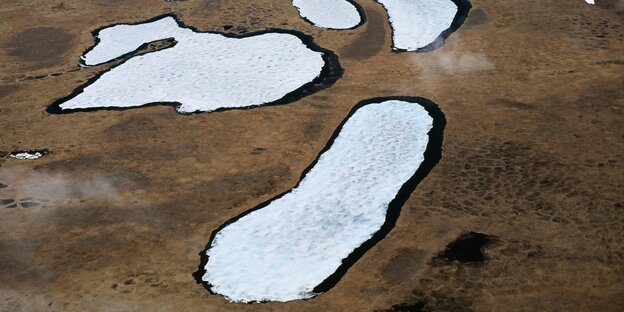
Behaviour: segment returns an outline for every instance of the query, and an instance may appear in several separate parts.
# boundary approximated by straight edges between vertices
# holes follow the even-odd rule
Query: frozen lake
[[[215,232],[202,259],[202,268],[197,277],[213,291],[237,302],[268,301],[285,301],[310,298],[332,287],[355,261],[367,250],[384,237],[394,225],[401,207],[420,180],[424,178],[439,159],[444,117],[434,104],[422,98],[391,98],[370,100],[360,104],[337,131],[317,160],[305,171],[296,187],[228,222]]]
[[[357,3],[353,1],[343,0],[293,0],[293,5],[298,9],[301,16],[311,23],[319,27],[334,29],[348,29],[356,27],[362,23],[364,19],[364,15],[362,10]]]
[[[468,0],[375,0],[383,5],[388,14],[393,31],[393,49],[400,51],[429,51],[434,50],[442,46],[446,38],[461,25],[467,16],[471,6]]]
[[[282,101],[287,98],[297,98],[296,94],[322,79],[324,75],[340,75],[342,71],[334,54],[315,45],[310,37],[287,31],[267,31],[238,37],[224,34],[198,32],[179,23],[173,16],[165,16],[139,24],[121,24],[104,28],[96,32],[97,44],[82,56],[82,66],[93,66],[119,59],[135,51],[144,44],[158,40],[174,38],[176,43],[171,47],[130,58],[107,70],[76,90],[69,96],[54,103],[48,110],[56,113],[107,108],[126,108],[158,103],[179,104],[177,110],[181,113],[208,112],[221,109],[257,106]]]

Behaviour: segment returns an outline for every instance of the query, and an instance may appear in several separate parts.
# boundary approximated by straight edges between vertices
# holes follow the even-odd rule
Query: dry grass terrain
[[[12,0],[0,5],[0,155],[0,199],[41,203],[35,208],[0,208],[0,311],[378,311],[408,309],[430,311],[621,311],[624,306],[624,17],[618,1],[599,1],[595,7],[580,0],[518,1],[472,0],[473,9],[465,24],[437,52],[392,54],[389,23],[383,7],[371,0],[359,0],[369,21],[357,29],[341,31],[319,29],[301,19],[289,0],[192,0],[169,2],[162,0]],[[213,230],[228,219],[292,187],[352,107],[365,98],[399,95],[425,97],[437,103],[447,118],[441,162],[413,193],[392,232],[353,266],[334,289],[311,300],[247,305],[230,303],[195,283],[191,273],[197,270],[199,255]],[[331,87],[287,105],[184,116],[165,106],[59,115],[46,114],[45,108],[109,65],[81,69],[78,64],[80,53],[93,44],[92,29],[115,23],[140,21],[165,13],[175,13],[187,24],[205,30],[240,33],[271,28],[295,29],[313,36],[317,44],[336,53],[346,73]],[[497,237],[485,247],[484,263],[442,262],[437,255],[459,236],[472,231]],[[51,153],[37,161],[17,161],[4,156],[12,150],[45,149]]]

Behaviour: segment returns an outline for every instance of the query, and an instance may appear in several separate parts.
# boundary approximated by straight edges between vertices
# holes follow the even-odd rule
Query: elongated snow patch
[[[308,168],[295,188],[271,200],[228,222],[214,233],[202,258],[202,264],[196,277],[214,292],[225,296],[228,300],[240,302],[263,301],[285,301],[309,298],[332,287],[355,261],[388,233],[395,223],[401,207],[416,186],[439,160],[444,117],[434,104],[420,98],[384,98],[362,103],[336,132],[330,142],[314,163]]]
[[[316,47],[307,36],[293,32],[277,30],[245,35],[241,37],[215,33],[203,33],[184,27],[171,15],[141,24],[129,25],[122,24],[105,28],[95,33],[98,40],[95,46],[82,57],[83,66],[96,65],[126,56],[148,43],[157,40],[175,38],[175,46],[145,54],[131,57],[92,80],[68,97],[53,104],[47,111],[59,113],[63,111],[134,107],[157,103],[179,103],[178,111],[182,113],[205,112],[228,108],[248,107],[283,101],[320,79],[330,52]],[[337,71],[342,73],[334,54]]]
[[[311,23],[319,27],[334,29],[348,29],[356,27],[362,23],[364,18],[363,11],[358,7],[356,3],[346,0],[293,0],[293,4],[299,11],[300,15]]]
[[[467,16],[471,6],[468,0],[376,0],[383,5],[388,13],[390,22],[393,29],[393,49],[400,51],[422,51],[424,52],[434,50],[442,46],[446,38],[461,25]]]

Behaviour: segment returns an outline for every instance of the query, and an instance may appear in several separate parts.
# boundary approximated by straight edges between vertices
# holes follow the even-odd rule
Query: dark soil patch
[[[410,279],[417,273],[422,264],[426,263],[427,252],[419,249],[401,249],[398,254],[390,259],[384,266],[381,272],[382,276],[386,282],[393,285],[397,285]]]
[[[425,302],[421,300],[414,304],[406,304],[408,303],[398,304],[393,306],[389,309],[385,311],[387,312],[419,312],[423,311],[425,304]]]
[[[468,16],[468,17],[464,23],[464,26],[468,27],[471,26],[475,26],[482,25],[486,24],[489,20],[489,19],[486,13],[483,9],[479,8],[476,8],[471,10]]]
[[[0,98],[3,98],[14,92],[17,89],[16,86],[8,85],[3,85],[5,86],[0,86]]]
[[[454,241],[447,245],[447,246],[434,260],[440,261],[441,260],[448,262],[457,261],[464,263],[484,262],[486,258],[484,251],[484,247],[497,239],[493,236],[491,236],[481,233],[472,232],[462,235]]]
[[[596,62],[596,64],[603,65],[624,65],[624,60],[604,60],[606,61],[602,61]]]
[[[596,6],[609,10],[613,11],[618,14],[624,15],[624,1],[620,0],[595,0],[595,2]]]
[[[511,99],[503,98],[498,98],[500,99],[495,99],[488,101],[488,104],[494,105],[498,105],[506,108],[510,108],[524,110],[529,110],[537,108],[534,105],[527,103]]]
[[[387,19],[384,15],[374,10],[369,10],[366,12],[367,20],[364,31],[358,35],[358,36],[350,45],[346,46],[342,52],[344,57],[356,59],[367,59],[376,55],[384,48],[385,42]]]
[[[594,6],[618,15],[622,18],[624,18],[624,0],[595,0],[595,5],[591,5],[589,6]]]
[[[205,10],[206,10],[212,13],[218,13],[221,8],[221,1],[219,0],[204,0],[202,4],[199,5],[199,7],[202,11]]]
[[[14,200],[12,199],[0,199],[0,205],[8,205],[14,203]]]
[[[140,47],[132,56],[132,57],[145,54],[162,50],[173,47],[177,44],[176,40],[172,38],[167,38],[165,39],[158,40],[151,42],[150,42]]]
[[[8,54],[13,57],[26,62],[33,63],[33,68],[41,68],[61,64],[63,60],[62,56],[71,48],[71,44],[74,39],[74,35],[67,33],[63,28],[43,27],[34,27],[26,30],[16,35],[9,44],[12,48]]]
[[[25,208],[32,208],[40,206],[40,204],[35,202],[20,202],[20,205]]]

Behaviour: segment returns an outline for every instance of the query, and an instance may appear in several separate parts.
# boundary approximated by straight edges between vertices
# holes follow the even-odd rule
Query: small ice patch
[[[439,48],[450,31],[458,13],[463,14],[468,12],[463,6],[469,6],[468,0],[376,0],[384,6],[388,13],[390,22],[393,29],[393,46],[394,50],[415,51],[422,49],[427,50]],[[461,3],[462,7],[455,3]]]
[[[584,0],[589,4],[595,4],[594,0]]]
[[[324,28],[337,29],[349,29],[358,26],[362,21],[362,17],[354,3],[346,0],[293,0],[293,5],[298,9],[301,16],[316,26]]]
[[[110,26],[97,32],[98,43],[81,58],[84,65],[95,65],[115,59],[137,50],[143,44],[172,37],[178,42],[175,46],[131,58],[95,78],[66,98],[56,102],[48,111],[135,107],[153,103],[181,103],[177,110],[182,113],[206,112],[224,108],[235,108],[255,106],[275,102],[310,83],[320,76],[325,65],[324,52],[311,49],[297,36],[290,33],[275,31],[235,38],[221,34],[196,32],[188,28],[180,27],[173,17],[169,16],[143,24]]]
[[[264,301],[286,301],[313,297],[318,293],[315,289],[346,264],[354,262],[351,254],[356,248],[364,246],[376,237],[380,239],[385,235],[373,236],[386,227],[387,214],[398,218],[398,211],[426,170],[417,175],[417,171],[424,161],[430,137],[429,133],[434,127],[434,119],[424,107],[419,104],[396,99],[368,103],[355,111],[335,134],[335,138],[304,175],[297,186],[220,229],[215,234],[206,252],[207,260],[203,267],[201,280],[215,292],[237,302]],[[426,167],[433,166],[436,162],[427,157]]]
[[[44,156],[45,154],[44,152],[36,151],[31,151],[33,152],[28,151],[24,151],[22,152],[11,152],[9,156],[11,158],[19,160],[35,160]]]

